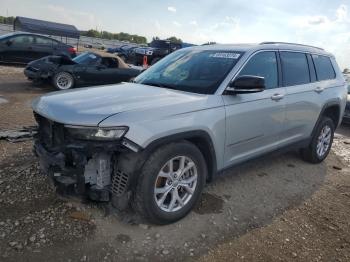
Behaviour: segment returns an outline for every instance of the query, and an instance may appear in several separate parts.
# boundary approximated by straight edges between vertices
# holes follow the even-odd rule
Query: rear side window
[[[270,89],[278,87],[278,78],[277,61],[275,52],[268,51],[266,52],[261,52],[253,56],[247,63],[239,74],[239,76],[248,75],[259,76],[264,77],[266,89]]]
[[[335,72],[330,59],[329,57],[318,55],[312,55],[312,56],[316,70],[318,80],[320,81],[325,80],[334,79],[336,76]]]
[[[310,76],[308,63],[306,55],[307,54],[295,52],[281,52],[280,54],[282,66],[283,80],[285,86],[301,85],[303,84],[310,83]]]
[[[45,45],[49,45],[51,46],[53,41],[51,39],[42,37],[36,37],[36,44]]]

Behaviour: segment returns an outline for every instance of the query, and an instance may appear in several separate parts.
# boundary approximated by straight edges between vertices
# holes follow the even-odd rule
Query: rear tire
[[[331,148],[334,136],[335,126],[333,120],[328,117],[323,117],[317,126],[313,136],[310,144],[307,148],[301,149],[301,155],[304,160],[311,163],[319,163],[323,161],[328,155]]]
[[[155,224],[166,224],[174,222],[186,216],[192,209],[198,201],[206,181],[207,173],[207,167],[203,156],[199,149],[191,143],[183,141],[162,146],[151,154],[143,166],[138,182],[133,202],[134,208],[140,215],[148,221]]]
[[[72,75],[70,73],[66,72],[59,72],[53,76],[53,85],[59,90],[66,90],[74,87],[74,79]]]

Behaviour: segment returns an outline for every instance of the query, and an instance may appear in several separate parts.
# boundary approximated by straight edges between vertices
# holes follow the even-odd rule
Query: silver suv
[[[267,42],[253,45],[219,45],[184,48],[169,55],[141,74],[131,83],[127,83],[59,92],[44,95],[33,102],[33,109],[39,128],[34,149],[39,158],[42,170],[51,177],[59,193],[69,195],[82,195],[97,201],[108,201],[121,211],[131,205],[136,211],[152,223],[163,224],[175,221],[185,216],[197,202],[205,184],[222,171],[232,166],[281,148],[299,147],[302,157],[312,163],[319,163],[325,159],[331,148],[334,132],[342,119],[346,103],[347,87],[333,55],[320,48],[288,43]]]

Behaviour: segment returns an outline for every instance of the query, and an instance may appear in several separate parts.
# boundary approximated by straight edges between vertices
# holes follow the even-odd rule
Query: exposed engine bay
[[[34,150],[35,154],[39,156],[41,169],[43,173],[49,176],[55,187],[58,194],[65,196],[78,196],[95,201],[112,202],[113,206],[119,209],[125,209],[128,205],[131,195],[131,190],[135,182],[135,175],[142,162],[142,158],[138,147],[130,141],[124,139],[120,141],[110,142],[76,140],[70,137],[63,125],[56,123],[36,114],[35,116],[39,125],[38,132],[35,138]]]

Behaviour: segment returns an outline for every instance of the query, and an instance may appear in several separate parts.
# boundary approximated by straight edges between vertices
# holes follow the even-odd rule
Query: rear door
[[[225,165],[228,166],[246,160],[250,158],[275,149],[280,143],[285,117],[285,102],[284,98],[285,92],[285,88],[281,86],[279,65],[277,52],[273,51],[260,51],[252,56],[243,67],[238,76],[246,75],[261,76],[265,78],[266,90],[260,93],[229,95],[223,95],[226,111],[226,134]]]
[[[318,82],[312,57],[312,55],[306,53],[291,51],[280,51],[281,62],[283,75],[283,83],[286,89],[286,120],[285,129],[283,133],[284,141],[286,144],[298,141],[309,137],[317,120],[323,104],[321,92],[316,91],[320,88],[323,89],[323,82]]]
[[[35,43],[33,47],[34,54],[37,60],[38,59],[53,54],[53,40],[49,38],[40,36],[36,36],[35,39]]]

